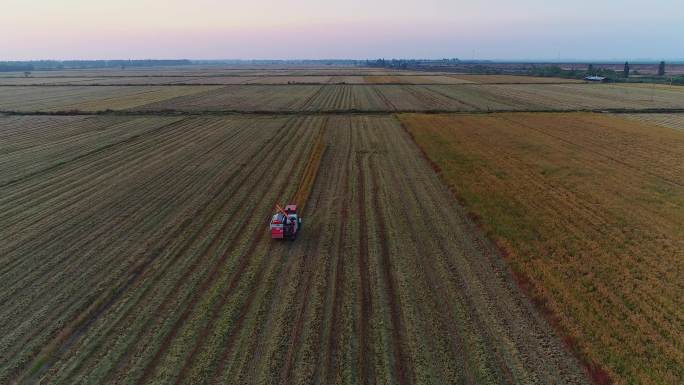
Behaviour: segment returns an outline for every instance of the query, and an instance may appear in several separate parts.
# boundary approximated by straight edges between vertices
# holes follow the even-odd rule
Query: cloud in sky
[[[684,36],[684,7],[679,0],[654,0],[648,3],[633,0],[577,1],[557,4],[539,0],[492,0],[473,2],[446,0],[347,0],[343,1],[305,0],[276,1],[162,0],[87,0],[35,1],[3,0],[0,15],[0,60],[54,58],[58,59],[137,58],[356,58],[401,57],[437,58],[446,57],[498,59],[538,59],[575,58],[579,59],[682,58]]]

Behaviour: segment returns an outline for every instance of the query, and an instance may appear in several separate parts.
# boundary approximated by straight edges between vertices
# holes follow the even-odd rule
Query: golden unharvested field
[[[673,384],[684,378],[684,338],[681,333],[684,318],[684,132],[611,116],[588,114],[517,114],[465,115],[403,115],[399,118],[458,197],[480,220],[481,225],[507,252],[509,260],[535,298],[549,310],[552,319],[569,340],[589,361],[600,364],[618,383]]]

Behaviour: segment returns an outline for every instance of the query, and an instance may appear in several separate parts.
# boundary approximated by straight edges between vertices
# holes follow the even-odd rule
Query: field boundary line
[[[305,116],[348,115],[381,116],[412,113],[429,115],[434,114],[472,114],[513,113],[571,113],[575,112],[625,114],[648,114],[667,113],[671,114],[684,113],[684,108],[571,108],[565,109],[549,108],[547,109],[489,109],[467,110],[433,109],[400,109],[392,110],[326,109],[306,111],[282,110],[242,110],[236,109],[214,110],[198,110],[194,111],[170,109],[154,110],[95,110],[91,111],[75,110],[49,111],[34,111],[0,110],[0,116],[180,116],[264,116],[268,117],[281,116]]]
[[[591,86],[601,86],[594,83],[584,82],[491,82],[469,83],[441,83],[437,82],[431,83],[388,82],[378,83],[316,82],[272,83],[213,83],[209,82],[203,83],[126,83],[91,83],[85,84],[64,82],[66,83],[44,83],[22,84],[0,84],[0,88],[24,87],[186,87],[209,86],[250,86],[279,87],[283,86],[287,87],[310,86],[328,86],[341,85],[357,87],[382,86],[434,86],[467,87],[473,87],[493,85],[526,85],[545,86],[568,85]],[[303,77],[303,75],[281,75],[279,76],[266,76],[269,77]],[[309,75],[312,77],[329,77],[333,75]],[[224,76],[227,77],[239,77],[234,75]],[[178,78],[190,78],[190,77],[180,76]],[[679,85],[673,85],[673,87],[683,87]],[[444,76],[442,75],[426,75],[429,76]],[[207,78],[205,77],[192,77],[193,78]],[[120,77],[123,78],[135,78],[133,77]],[[638,84],[648,84],[646,83],[635,83]]]

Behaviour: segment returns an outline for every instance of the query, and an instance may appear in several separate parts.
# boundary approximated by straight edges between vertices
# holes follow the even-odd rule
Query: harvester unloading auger
[[[298,232],[301,227],[301,218],[299,218],[297,211],[297,206],[293,204],[286,205],[284,210],[280,205],[276,204],[276,208],[277,212],[272,217],[270,224],[271,237],[274,239],[286,239],[295,240]]]

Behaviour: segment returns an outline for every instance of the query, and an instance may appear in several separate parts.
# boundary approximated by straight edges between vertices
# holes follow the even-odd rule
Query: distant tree
[[[31,72],[29,71],[25,71],[24,74],[25,77],[29,77],[31,74]]]
[[[624,77],[627,78],[629,77],[630,68],[628,62],[625,62],[624,67],[623,73],[624,71]]]
[[[665,62],[663,61],[661,61],[659,65],[658,71],[658,75],[660,76],[664,76],[665,74]]]
[[[587,73],[591,75],[592,73],[593,75],[594,67],[593,69],[593,64],[589,64],[587,68]]]

